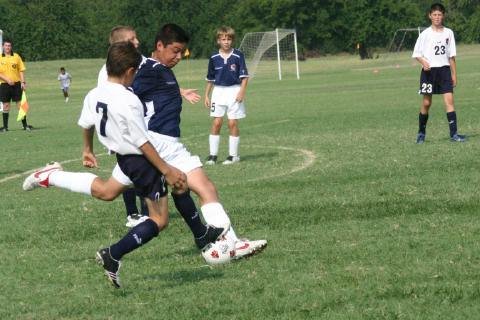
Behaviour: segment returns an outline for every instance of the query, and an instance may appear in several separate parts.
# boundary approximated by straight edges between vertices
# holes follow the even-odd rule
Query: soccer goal
[[[396,30],[393,37],[390,42],[388,48],[388,52],[400,52],[403,48],[413,49],[417,38],[422,31],[426,29],[425,27],[419,27],[415,28],[404,28]]]
[[[277,29],[273,31],[261,32],[254,32],[245,34],[239,48],[244,53],[250,78],[253,78],[261,66],[262,70],[266,69],[272,72],[278,71],[278,78],[282,81],[282,66],[285,72],[291,72],[291,64],[294,64],[294,69],[297,79],[300,79],[298,56],[297,38],[295,29]]]
[[[3,52],[3,32],[0,28],[0,54],[4,53]]]

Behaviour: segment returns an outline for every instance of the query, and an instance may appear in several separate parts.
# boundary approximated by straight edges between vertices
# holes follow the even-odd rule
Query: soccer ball
[[[223,236],[215,242],[208,245],[201,253],[207,264],[211,265],[215,265],[229,263],[235,254],[235,242],[231,239]]]

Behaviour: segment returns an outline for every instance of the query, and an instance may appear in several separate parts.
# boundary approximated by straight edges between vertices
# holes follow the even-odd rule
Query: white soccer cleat
[[[222,162],[222,164],[226,165],[236,163],[240,161],[240,157],[238,156],[228,156],[225,161]]]
[[[129,228],[132,228],[145,221],[149,219],[149,216],[147,216],[141,215],[137,213],[137,214],[128,215],[127,218],[127,222],[125,226]]]
[[[241,239],[235,243],[235,256],[231,259],[235,259],[235,260],[248,257],[253,255],[263,250],[267,245],[267,241],[265,240],[253,240]]]
[[[28,176],[24,181],[23,186],[23,190],[30,191],[36,188],[41,187],[45,188],[49,187],[49,178],[50,174],[54,172],[63,170],[62,166],[57,162],[51,162],[44,167],[36,171]]]

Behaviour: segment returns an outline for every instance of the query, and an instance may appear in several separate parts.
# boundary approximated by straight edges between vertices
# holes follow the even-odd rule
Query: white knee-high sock
[[[214,155],[214,156],[218,155],[219,146],[220,140],[220,135],[209,135],[209,141],[210,155]]]
[[[238,151],[240,139],[239,135],[238,137],[233,136],[229,136],[229,155],[232,156],[238,156]]]
[[[239,240],[235,232],[228,216],[223,207],[220,203],[216,202],[214,203],[207,203],[201,207],[202,214],[206,223],[214,226],[219,227],[226,225],[226,224],[230,224],[230,229],[225,235],[230,238],[235,242]]]
[[[94,180],[97,176],[91,173],[70,172],[60,171],[55,171],[50,174],[49,179],[49,185],[69,190],[69,191],[86,194],[91,196],[91,186]]]

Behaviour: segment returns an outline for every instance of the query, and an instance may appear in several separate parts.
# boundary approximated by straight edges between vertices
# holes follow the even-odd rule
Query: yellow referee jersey
[[[2,54],[0,57],[0,73],[15,82],[21,81],[20,73],[26,70],[25,66],[20,56],[16,52],[12,55],[6,55]],[[0,77],[0,84],[5,82]]]

